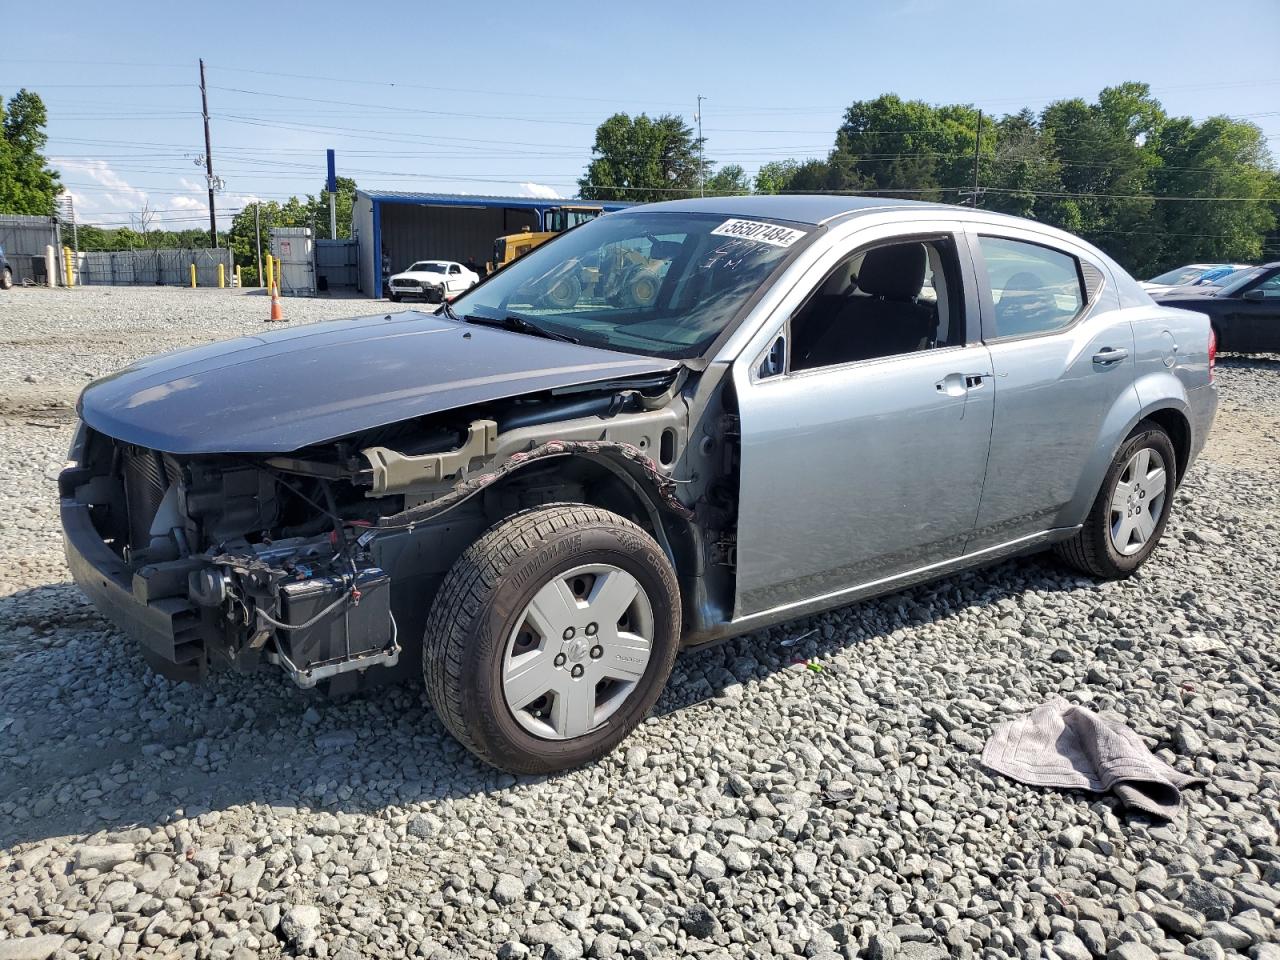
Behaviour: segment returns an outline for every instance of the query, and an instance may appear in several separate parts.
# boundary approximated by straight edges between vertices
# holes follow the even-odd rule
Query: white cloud
[[[519,195],[537,198],[554,199],[559,199],[563,196],[557,189],[550,186],[533,182],[524,182],[519,185]]]
[[[98,187],[68,187],[67,192],[71,194],[78,218],[87,221],[97,218],[113,223],[122,221],[129,211],[138,210],[148,201],[148,191],[132,186],[105,161],[72,159],[53,157],[51,161],[65,177],[85,177],[94,182]]]

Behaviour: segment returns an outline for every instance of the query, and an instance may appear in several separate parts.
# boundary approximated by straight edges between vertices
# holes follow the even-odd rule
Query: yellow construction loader
[[[600,205],[565,205],[548,209],[544,218],[546,230],[530,231],[527,227],[519,233],[506,235],[495,239],[493,260],[486,266],[488,274],[502,268],[558,234],[596,218],[604,212]]]

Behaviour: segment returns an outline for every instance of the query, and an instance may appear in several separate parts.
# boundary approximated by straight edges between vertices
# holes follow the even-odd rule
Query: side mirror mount
[[[1247,291],[1242,294],[1242,299],[1250,301],[1261,301],[1265,299],[1264,291],[1260,289],[1253,289]]]
[[[774,342],[760,364],[757,376],[762,379],[772,377],[783,373],[785,369],[786,346],[785,337],[779,336]]]

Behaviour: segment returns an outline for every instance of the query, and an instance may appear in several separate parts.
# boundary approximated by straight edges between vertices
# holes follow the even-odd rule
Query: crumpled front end
[[[396,664],[400,649],[390,603],[390,578],[374,562],[354,529],[330,523],[323,510],[299,508],[299,491],[258,464],[217,458],[181,458],[117,441],[81,425],[58,483],[66,557],[74,580],[103,615],[140,642],[145,658],[157,671],[172,679],[199,680],[214,666],[247,671],[269,662],[279,665],[302,687],[346,672]]]

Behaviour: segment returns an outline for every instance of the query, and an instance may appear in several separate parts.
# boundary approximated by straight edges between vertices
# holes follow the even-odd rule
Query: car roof
[[[729,216],[770,218],[816,225],[856,212],[899,207],[953,211],[960,209],[949,205],[891,198],[841,195],[814,195],[788,194],[696,198],[656,202],[615,212],[610,216],[623,216],[657,212],[709,213]]]
[[[421,263],[436,264],[444,266],[456,265],[456,262],[433,259],[425,259],[421,260],[416,260],[412,262],[411,267]]]

